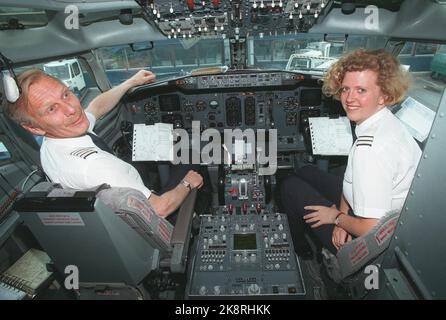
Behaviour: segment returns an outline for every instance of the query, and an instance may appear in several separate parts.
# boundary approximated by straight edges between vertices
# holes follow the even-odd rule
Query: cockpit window
[[[225,40],[221,38],[211,39],[170,39],[155,41],[152,49],[148,50],[134,52],[129,45],[101,48],[96,50],[96,54],[106,71],[112,85],[117,85],[126,80],[140,68],[147,68],[156,74],[158,80],[160,80],[177,77],[188,74],[191,70],[204,67],[223,66],[228,58],[225,52]]]
[[[45,67],[45,72],[58,78],[62,80],[67,80],[70,78],[70,74],[69,70],[68,65],[61,65],[59,66],[49,66]]]
[[[2,162],[11,159],[11,155],[10,153],[3,142],[0,141],[0,162]]]
[[[263,69],[277,69],[308,73],[319,75],[326,71],[344,52],[348,52],[361,47],[366,48],[379,48],[384,46],[387,39],[383,37],[357,36],[353,35],[348,37],[345,42],[334,42],[324,41],[324,35],[320,34],[293,34],[291,35],[279,36],[255,37],[253,40],[252,55],[253,59],[249,62],[252,66]]]
[[[153,48],[145,51],[133,51],[129,45],[123,45],[96,49],[95,54],[103,66],[112,85],[118,85],[127,79],[141,68],[145,68],[157,74],[157,80],[164,80],[188,75],[193,69],[230,65],[231,57],[230,40],[220,37],[214,38],[177,38],[153,41]],[[248,42],[246,55],[246,68],[288,70],[300,72],[313,72],[317,74],[326,70],[343,53],[359,47],[372,48],[383,47],[387,39],[383,37],[350,36],[346,42],[330,42],[324,41],[324,34],[300,34],[247,37],[246,41]]]

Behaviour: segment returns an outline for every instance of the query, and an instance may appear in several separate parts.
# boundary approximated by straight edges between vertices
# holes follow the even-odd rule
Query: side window
[[[441,45],[433,57],[430,67],[431,75],[432,79],[441,83],[446,87],[446,45]]]
[[[11,155],[10,153],[3,142],[2,142],[0,138],[0,164],[1,164],[11,159]]]
[[[74,64],[73,62],[72,68],[73,66],[73,70],[74,76],[78,76],[80,74],[80,70],[79,65],[76,61]]]
[[[48,74],[62,81],[79,99],[83,108],[87,107],[89,103],[96,95],[100,93],[95,82],[90,74],[82,68],[82,64],[75,57],[70,59],[56,60],[54,61],[29,65],[15,69],[16,74],[18,74],[29,69],[39,69]],[[87,94],[89,92],[92,94]]]
[[[413,54],[414,44],[413,42],[406,42],[402,49],[400,53],[400,55],[411,55]]]
[[[415,51],[415,55],[432,55],[436,53],[438,46],[438,44],[433,44],[417,43]]]
[[[445,47],[434,43],[414,42],[406,42],[398,57],[402,65],[406,66],[411,74],[412,78],[411,86],[409,88],[408,95],[432,110],[436,111],[438,107],[442,94],[446,87],[446,52]]]
[[[402,64],[408,66],[410,71],[415,72],[429,72],[432,61],[436,52],[440,45],[432,43],[410,42],[406,42],[399,54],[399,59]]]

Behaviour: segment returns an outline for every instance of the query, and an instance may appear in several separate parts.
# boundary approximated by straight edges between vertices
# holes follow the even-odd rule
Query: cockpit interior
[[[34,299],[235,300],[264,299],[289,300],[366,299],[446,299],[446,243],[442,226],[446,175],[443,164],[446,135],[446,35],[442,27],[446,17],[446,0],[138,0],[132,1],[82,0],[0,0],[0,87],[2,108],[17,91],[9,87],[19,73],[35,67],[63,81],[85,108],[102,93],[124,82],[142,68],[156,74],[156,82],[130,88],[111,111],[97,120],[93,131],[110,147],[116,157],[135,166],[148,189],[158,192],[165,184],[171,168],[167,160],[145,160],[137,156],[137,148],[156,153],[161,134],[155,142],[135,137],[139,128],[168,124],[177,147],[198,151],[197,161],[206,176],[207,202],[194,190],[180,207],[175,224],[156,215],[139,193],[116,186],[78,190],[66,189],[48,179],[41,167],[40,148],[43,137],[33,135],[0,111],[0,299]],[[309,165],[343,178],[346,169],[348,151],[354,139],[351,135],[347,150],[333,151],[341,141],[337,127],[328,129],[329,121],[348,119],[340,101],[322,93],[325,72],[345,54],[359,48],[382,49],[397,57],[412,79],[406,99],[388,108],[395,114],[419,108],[406,123],[423,153],[402,212],[392,212],[369,233],[353,240],[334,255],[323,249],[307,227],[303,231],[309,245],[308,252],[297,252],[281,198],[283,181],[298,169]],[[326,152],[318,152],[314,141],[318,130],[324,133]],[[24,272],[17,269],[25,264],[41,271],[41,280]],[[347,120],[347,131],[355,133],[354,123]],[[322,127],[317,127],[314,118],[326,119]],[[11,287],[25,294],[11,293]]]

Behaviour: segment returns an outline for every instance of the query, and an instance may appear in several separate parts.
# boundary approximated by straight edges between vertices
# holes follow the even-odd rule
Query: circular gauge
[[[156,105],[152,102],[147,102],[144,106],[144,110],[147,115],[151,115],[152,116],[157,114],[157,109]]]
[[[294,97],[288,97],[285,104],[286,104],[286,106],[292,107],[294,106],[296,101]]]
[[[186,112],[193,112],[193,103],[191,101],[187,100],[186,100],[183,105],[183,111]]]
[[[196,110],[199,111],[204,111],[206,108],[206,102],[201,100],[200,100],[196,102]]]
[[[216,109],[218,106],[219,105],[217,101],[213,100],[211,101],[210,101],[209,105],[212,109]]]

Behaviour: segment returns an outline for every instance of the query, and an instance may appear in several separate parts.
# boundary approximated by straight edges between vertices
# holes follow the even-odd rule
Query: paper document
[[[135,124],[133,134],[133,144],[132,161],[173,161],[173,124],[156,123],[155,125]]]
[[[25,298],[27,294],[23,291],[14,287],[8,285],[4,283],[0,282],[0,300],[21,300]]]
[[[435,112],[430,109],[418,101],[412,98],[413,97],[409,97],[402,103],[402,107],[395,115],[405,126],[413,137],[422,143],[428,136],[435,117]]]
[[[313,118],[309,118],[310,131],[313,153],[315,155],[348,155],[353,143],[351,128],[349,119],[346,117],[342,117],[334,119],[330,119],[329,117],[315,117]]]
[[[21,290],[27,293],[31,296],[35,295],[37,290],[44,282],[48,280],[52,273],[46,269],[46,264],[50,263],[50,258],[45,252],[35,249],[30,249],[17,261],[2,274],[0,276],[0,285],[2,288],[2,295],[5,295],[5,290],[8,289],[7,286],[14,287],[16,291],[14,296],[8,298],[13,299],[15,295],[17,299],[22,298]]]

